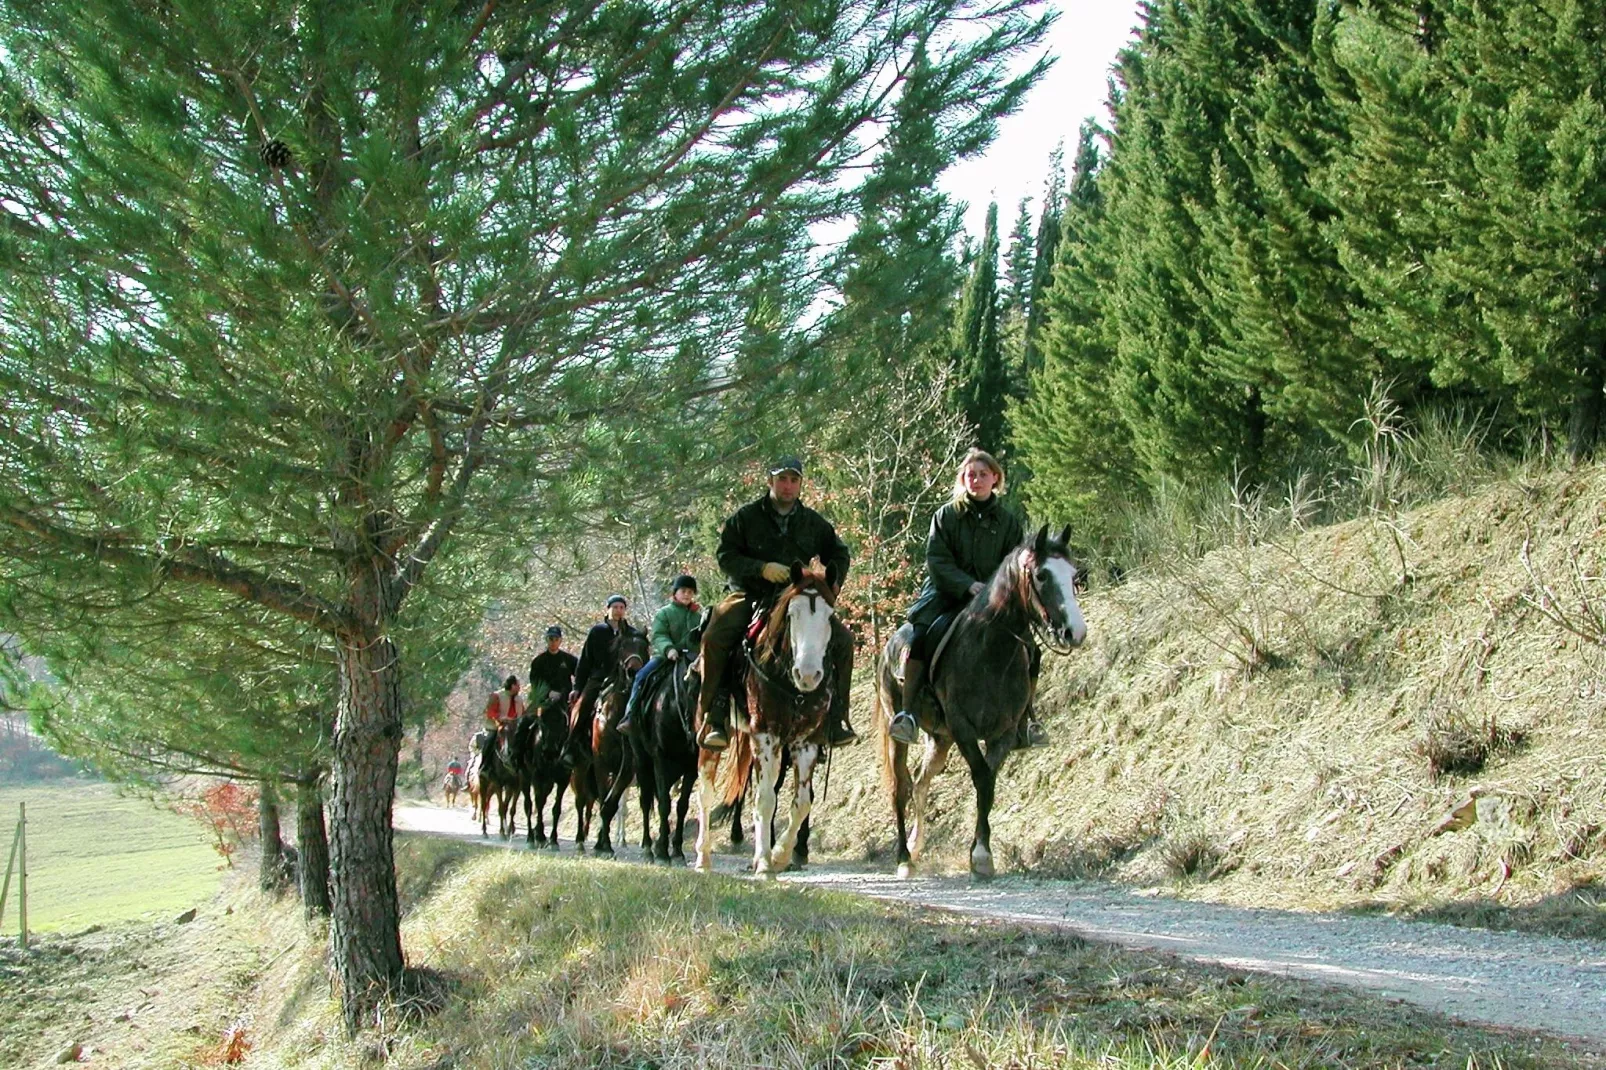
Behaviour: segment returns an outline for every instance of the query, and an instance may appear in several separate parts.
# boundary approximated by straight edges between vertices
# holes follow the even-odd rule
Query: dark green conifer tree
[[[979,446],[998,453],[1006,447],[1004,413],[1008,383],[1000,345],[997,276],[999,245],[996,203],[989,205],[983,236],[960,296],[953,332],[956,373],[955,382],[956,400],[974,426]]]

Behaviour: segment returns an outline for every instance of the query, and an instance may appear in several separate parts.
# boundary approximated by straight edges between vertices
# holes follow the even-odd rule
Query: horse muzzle
[[[807,693],[816,690],[822,682],[824,677],[823,670],[804,671],[794,666],[791,671],[791,676],[794,686],[801,692]]]

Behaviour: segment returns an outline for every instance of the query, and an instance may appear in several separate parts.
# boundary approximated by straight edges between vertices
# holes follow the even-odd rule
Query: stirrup
[[[728,748],[729,740],[726,734],[713,726],[705,726],[699,740],[699,746],[704,749],[712,751],[722,751]]]
[[[894,717],[889,727],[889,734],[893,740],[910,745],[916,744],[919,740],[919,726],[913,715],[906,711],[899,711]]]
[[[1049,741],[1048,733],[1034,717],[1023,721],[1017,732],[1016,749],[1031,749],[1046,746]]]

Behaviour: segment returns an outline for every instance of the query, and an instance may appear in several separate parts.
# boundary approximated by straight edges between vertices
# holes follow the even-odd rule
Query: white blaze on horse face
[[[811,692],[818,688],[823,680],[826,651],[831,637],[830,621],[833,610],[823,597],[811,590],[798,593],[788,606],[789,631],[792,654],[792,682],[800,692]]]
[[[1052,556],[1039,567],[1051,576],[1060,599],[1059,614],[1068,633],[1067,637],[1072,646],[1079,646],[1085,641],[1087,629],[1075,595],[1075,568],[1064,557]]]

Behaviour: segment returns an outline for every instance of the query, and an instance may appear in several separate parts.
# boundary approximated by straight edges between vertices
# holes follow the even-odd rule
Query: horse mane
[[[1006,555],[982,591],[978,592],[964,610],[965,614],[982,619],[991,619],[1012,612],[1024,615],[1030,606],[1031,592],[1031,574],[1026,562],[1028,555],[1034,552],[1030,544],[1023,544],[1014,548]]]
[[[782,636],[787,633],[789,623],[788,610],[791,603],[800,595],[812,588],[831,605],[835,604],[835,594],[827,582],[823,571],[811,571],[805,570],[797,583],[790,585],[782,591],[771,609],[762,634],[755,648],[755,655],[767,661],[774,658]]]

